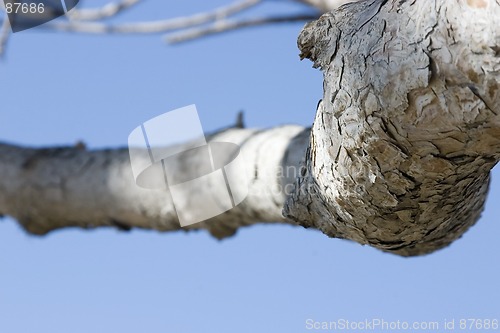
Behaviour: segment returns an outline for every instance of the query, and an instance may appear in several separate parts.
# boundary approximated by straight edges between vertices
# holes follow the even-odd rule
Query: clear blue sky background
[[[0,333],[197,332],[307,332],[305,320],[331,321],[342,319],[354,321],[376,318],[392,321],[439,321],[465,318],[500,319],[499,213],[500,173],[495,171],[486,209],[480,222],[450,247],[426,257],[405,259],[345,241],[330,239],[318,232],[287,226],[259,226],[240,230],[234,238],[218,242],[204,232],[163,234],[145,231],[119,232],[115,230],[62,230],[41,238],[27,235],[9,218],[0,220]],[[173,47],[164,45],[159,36],[90,36],[43,32],[32,30],[15,34],[10,41],[7,57],[0,64],[0,140],[33,146],[72,144],[81,139],[91,147],[125,146],[130,131],[146,120],[173,109],[195,103],[207,132],[233,123],[238,110],[244,109],[248,127],[268,127],[286,123],[311,124],[322,89],[321,74],[307,61],[299,62],[296,37],[302,25],[296,24],[240,31]],[[226,1],[169,1],[151,0],[119,20],[153,19],[185,15],[221,5]],[[298,7],[274,1],[253,13],[296,11]],[[104,1],[87,1],[87,5],[100,4]]]

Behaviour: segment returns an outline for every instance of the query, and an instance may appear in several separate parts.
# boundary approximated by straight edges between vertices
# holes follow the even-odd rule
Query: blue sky
[[[401,258],[345,241],[330,239],[319,232],[286,226],[258,226],[240,230],[234,238],[216,241],[203,232],[162,234],[149,231],[120,232],[113,230],[60,230],[42,238],[27,235],[10,219],[0,220],[0,332],[18,333],[101,332],[308,332],[305,320],[328,321],[342,320],[437,321],[442,326],[445,320],[476,319],[500,319],[499,223],[500,172],[495,170],[485,213],[478,224],[450,247],[429,256],[417,258]],[[204,129],[210,131],[233,123],[238,111],[243,109],[248,127],[269,127],[285,123],[294,123],[309,126],[322,93],[321,73],[307,61],[299,62],[296,39],[301,23],[240,31],[176,46],[165,46],[159,36],[96,36],[41,32],[32,30],[15,34],[10,41],[6,58],[0,64],[0,140],[33,146],[64,145],[83,140],[91,147],[125,146],[131,130],[148,119],[178,107],[196,103]],[[151,0],[120,20],[141,20],[185,15],[224,4],[222,0],[208,2],[197,0],[171,2]],[[289,10],[294,12],[298,7],[275,1],[254,12]],[[103,3],[89,0],[88,5]]]

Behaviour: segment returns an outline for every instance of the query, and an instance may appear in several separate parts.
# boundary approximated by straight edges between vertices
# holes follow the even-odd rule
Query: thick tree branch
[[[115,24],[103,23],[106,19],[111,18],[142,2],[141,0],[124,0],[117,2],[111,2],[99,8],[85,8],[81,9],[75,8],[69,12],[65,17],[45,24],[36,29],[40,29],[79,33],[98,34],[148,34],[165,33],[185,29],[187,30],[164,40],[176,42],[185,41],[208,35],[234,30],[241,28],[275,23],[309,21],[318,17],[320,12],[326,11],[325,6],[338,6],[347,0],[333,0],[308,1],[302,2],[315,10],[319,14],[312,14],[308,12],[296,15],[271,15],[263,17],[255,17],[228,21],[229,17],[244,12],[261,4],[263,0],[241,0],[213,10],[189,16],[172,18],[161,20]],[[1,34],[3,45],[7,44],[10,33],[5,32]],[[209,27],[202,27],[207,23]]]
[[[403,256],[427,254],[446,246],[458,238],[479,219],[487,193],[490,171],[500,158],[500,5],[496,0],[438,0],[434,1],[369,0],[346,5],[307,25],[299,38],[300,56],[310,58],[324,73],[324,97],[318,108],[311,132],[298,127],[286,126],[264,131],[232,129],[217,134],[210,139],[241,144],[253,180],[248,198],[242,205],[210,221],[192,227],[207,229],[218,238],[230,235],[239,227],[263,221],[287,222],[281,215],[281,206],[286,217],[306,227],[313,227],[332,237],[345,238]],[[122,228],[135,227],[171,230],[179,229],[168,193],[139,189],[133,182],[126,149],[89,152],[76,149],[35,150],[0,144],[0,214],[12,215],[31,233],[42,234],[54,229],[69,226],[89,227],[114,225]],[[299,163],[305,154],[305,169]],[[179,172],[184,170],[180,161]]]
[[[306,160],[308,173],[298,181],[294,195],[290,196],[285,206],[285,215],[308,227],[314,227],[333,237],[345,238],[402,255],[416,255],[429,253],[445,246],[461,236],[480,216],[488,190],[489,172],[500,158],[500,59],[498,51],[500,43],[500,2],[493,0],[453,0],[427,1],[371,0],[345,6],[307,25],[298,38],[303,57],[309,58],[324,71],[324,97],[318,108]]]
[[[9,37],[11,33],[10,25],[7,17],[7,13],[4,13],[2,23],[0,27],[0,57],[2,57],[5,53],[5,52]]]
[[[91,228],[105,226],[114,226],[122,229],[141,228],[169,231],[181,229],[170,194],[167,190],[148,190],[137,186],[132,175],[128,149],[87,151],[79,147],[32,149],[0,144],[0,215],[9,215],[17,219],[26,230],[34,234],[44,234],[55,229],[67,227]],[[251,179],[249,194],[243,203],[226,213],[205,222],[190,226],[186,229],[206,229],[219,238],[231,235],[240,227],[260,222],[285,222],[281,212],[284,201],[298,172],[309,138],[309,131],[297,126],[283,126],[263,131],[231,128],[210,136],[210,142],[232,142],[240,145],[247,168],[237,176]],[[200,164],[195,160],[179,160],[175,174],[182,174],[187,169]],[[213,184],[210,188],[199,188],[196,193],[222,193],[228,190]]]
[[[324,13],[335,10],[339,7],[347,3],[355,2],[360,0],[295,0],[302,3],[308,6],[315,8],[321,12],[322,13]]]
[[[180,29],[184,29],[203,24],[222,20],[229,16],[239,13],[260,4],[263,0],[242,0],[229,5],[214,9],[213,11],[205,12],[185,17],[178,17],[169,19],[153,21],[138,22],[122,24],[114,24],[116,25],[94,22],[82,22],[74,18],[70,21],[64,21],[52,22],[43,26],[44,29],[48,29],[60,31],[71,32],[99,34],[107,33],[108,34],[141,34],[162,33]]]

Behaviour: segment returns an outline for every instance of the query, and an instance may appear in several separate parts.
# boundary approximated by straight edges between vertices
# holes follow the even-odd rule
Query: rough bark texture
[[[295,191],[285,204],[284,215],[305,226],[318,228],[331,237],[345,238],[405,256],[430,253],[447,245],[459,237],[478,220],[487,194],[490,170],[500,158],[500,2],[493,0],[438,0],[434,1],[372,0],[348,5],[307,25],[301,33],[298,43],[304,57],[311,59],[324,73],[324,97],[318,108],[311,135],[311,142],[307,154],[307,174],[299,179]]]
[[[205,228],[218,238],[231,235],[240,227],[259,222],[284,222],[317,228],[329,236],[349,239],[403,256],[426,254],[441,248],[458,238],[478,220],[487,194],[490,170],[500,157],[500,2],[496,0],[368,0],[346,5],[307,25],[300,35],[299,44],[303,57],[309,58],[324,71],[324,97],[318,108],[312,131],[295,126],[285,126],[263,131],[232,128],[215,134],[209,140],[231,142],[241,145],[247,167],[246,175],[252,179],[248,198],[236,208],[211,220],[189,227],[193,229]],[[134,184],[127,149],[92,151],[76,148],[32,149],[0,144],[0,214],[12,215],[29,233],[42,234],[58,228],[74,226],[81,227],[115,226],[124,229],[135,227],[166,231],[180,229],[169,191],[141,189]],[[222,190],[214,187],[200,190],[215,192]],[[179,173],[184,171],[183,163],[179,162]],[[337,1],[311,1],[325,4]]]
[[[71,227],[93,228],[104,226],[113,226],[125,230],[132,228],[144,228],[166,231],[181,230],[169,190],[153,190],[140,188],[134,182],[127,148],[110,150],[87,151],[78,147],[32,149],[0,144],[0,214],[12,216],[30,233],[41,235],[58,228]],[[218,239],[234,234],[239,227],[262,222],[286,222],[281,213],[287,190],[294,183],[293,170],[299,167],[309,140],[309,130],[298,126],[283,126],[261,131],[247,129],[231,128],[210,136],[210,142],[231,142],[241,145],[241,152],[248,166],[239,176],[251,179],[249,193],[244,202],[228,212],[206,221],[182,229],[206,229]],[[196,160],[179,161],[175,173],[182,173],[198,164]],[[221,193],[227,189],[214,186],[198,189],[209,193]]]

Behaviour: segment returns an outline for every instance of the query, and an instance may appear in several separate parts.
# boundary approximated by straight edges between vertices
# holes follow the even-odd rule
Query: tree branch
[[[5,53],[5,52],[11,32],[9,21],[7,15],[5,11],[1,26],[0,27],[0,57],[2,57]]]
[[[302,57],[311,59],[324,73],[324,96],[318,107],[311,131],[295,126],[285,126],[263,131],[231,129],[215,134],[210,140],[228,141],[241,145],[253,180],[248,198],[241,205],[214,219],[191,227],[206,229],[219,238],[232,234],[240,227],[264,221],[294,223],[318,229],[329,236],[348,239],[403,256],[422,255],[441,249],[462,236],[479,218],[487,195],[490,169],[500,160],[500,27],[500,3],[496,0],[439,0],[433,1],[369,0],[346,5],[305,26],[298,41]],[[126,150],[86,151],[74,148],[36,150],[0,144],[0,214],[13,215],[28,232],[40,234],[59,228],[72,226],[87,227],[106,226],[151,228],[165,231],[179,229],[169,193],[141,189],[134,185]],[[186,166],[179,160],[177,172],[182,173]],[[300,165],[305,151],[305,169]],[[200,191],[218,191],[217,186]]]
[[[59,228],[72,227],[90,228],[110,226],[122,229],[135,228],[153,229],[161,231],[181,230],[175,210],[183,207],[174,206],[169,190],[146,190],[136,185],[132,174],[128,149],[87,151],[79,147],[32,149],[0,144],[0,215],[14,216],[29,233],[41,235]],[[184,229],[206,229],[218,239],[234,234],[239,227],[265,222],[285,222],[281,212],[287,192],[291,188],[299,169],[309,137],[309,130],[296,126],[282,126],[262,131],[246,129],[231,128],[210,136],[210,142],[231,142],[241,145],[241,152],[247,167],[236,177],[248,177],[251,181],[248,195],[244,202],[231,210],[207,221],[190,226]],[[194,159],[187,162],[179,157],[175,170],[170,170],[173,174],[182,175],[186,170],[201,164]],[[227,189],[212,183],[211,188],[198,188],[196,194],[217,197],[218,192],[222,196]]]
[[[124,0],[117,2],[111,2],[101,7],[97,8],[87,8],[81,9],[75,8],[67,13],[68,18],[71,20],[80,21],[93,21],[100,20],[108,18],[115,16],[124,11],[142,2],[144,0]]]
[[[102,23],[88,22],[82,22],[74,20],[67,22],[62,21],[56,22],[52,22],[41,27],[41,28],[60,31],[99,34],[105,33],[114,34],[146,34],[166,32],[193,27],[194,26],[224,19],[229,16],[234,15],[260,4],[263,0],[243,0],[232,4],[215,9],[213,11],[201,13],[185,17],[180,17],[162,20],[112,25]]]
[[[174,44],[184,42],[203,37],[248,27],[260,26],[278,23],[305,22],[313,20],[318,18],[318,15],[314,15],[302,14],[303,15],[298,15],[279,17],[272,17],[256,18],[247,20],[233,21],[219,21],[208,27],[195,28],[183,31],[176,34],[167,35],[165,38],[168,42]]]

